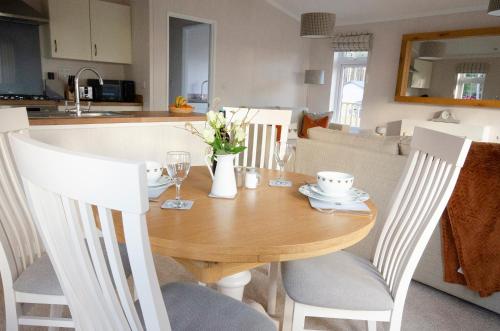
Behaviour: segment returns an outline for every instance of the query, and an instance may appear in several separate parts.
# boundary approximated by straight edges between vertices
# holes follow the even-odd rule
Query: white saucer
[[[317,186],[317,184],[306,184],[299,187],[299,192],[308,197],[323,201],[334,202],[363,202],[369,200],[369,194],[359,189],[355,188],[351,188],[345,196],[338,197],[326,196],[318,193],[311,187]],[[320,190],[317,187],[316,190]]]
[[[148,187],[158,187],[166,185],[172,184],[173,182],[171,178],[166,176],[161,176],[155,183],[149,184],[148,183]]]
[[[310,187],[311,190],[323,196],[331,198],[342,198],[350,194],[350,191],[343,192],[342,194],[329,194],[326,192],[322,191],[318,184],[311,184]]]

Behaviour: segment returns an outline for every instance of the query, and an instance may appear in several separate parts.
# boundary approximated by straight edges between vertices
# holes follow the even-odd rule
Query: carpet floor
[[[410,287],[405,306],[402,324],[402,330],[414,331],[429,330],[437,330],[444,331],[448,330],[479,331],[500,330],[500,315],[479,307],[417,282],[413,282]],[[155,257],[155,263],[161,284],[174,281],[195,282],[194,278],[172,259],[161,257]],[[345,331],[366,330],[366,324],[361,321],[308,318],[306,322],[306,328],[321,330],[340,330]],[[252,280],[245,290],[245,299],[250,299],[265,305],[267,293],[265,287],[267,276],[264,268],[252,269]],[[37,306],[30,309],[30,313],[47,316],[49,309],[45,306]],[[282,287],[280,287],[277,312],[280,316],[283,310],[284,296]],[[5,330],[5,315],[1,304],[0,319],[0,329]],[[36,327],[22,327],[21,330],[25,331],[46,330],[46,328]],[[389,330],[387,323],[378,323],[377,330]],[[0,302],[3,302],[3,294],[1,294]]]

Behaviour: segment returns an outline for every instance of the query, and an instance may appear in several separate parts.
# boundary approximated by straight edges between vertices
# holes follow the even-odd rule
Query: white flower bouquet
[[[223,112],[218,111],[219,101],[215,99],[213,105],[207,113],[207,119],[205,127],[201,133],[190,123],[186,123],[186,129],[192,133],[200,137],[212,148],[213,156],[220,155],[237,154],[245,150],[246,128],[250,122],[247,119],[248,111],[243,120],[237,120],[233,121],[225,117]]]

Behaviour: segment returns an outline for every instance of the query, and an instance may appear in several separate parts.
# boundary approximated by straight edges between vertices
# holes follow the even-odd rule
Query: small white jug
[[[260,183],[260,175],[257,171],[256,168],[247,168],[247,171],[245,177],[245,187],[249,189],[256,189],[257,187]]]
[[[209,156],[207,156],[206,161],[207,166],[209,170],[213,180],[210,195],[215,197],[226,198],[234,198],[237,193],[237,189],[234,170],[234,162],[235,154],[228,154],[226,155],[216,155],[215,159],[217,163],[216,169],[214,174],[212,170],[212,165],[209,161]]]

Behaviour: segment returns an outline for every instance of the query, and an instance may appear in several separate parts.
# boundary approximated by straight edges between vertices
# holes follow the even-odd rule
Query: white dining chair
[[[292,110],[224,107],[228,120],[233,122],[238,121],[248,120],[249,124],[246,129],[246,138],[245,145],[247,148],[242,152],[242,156],[238,155],[235,161],[236,165],[247,167],[252,167],[272,169],[277,169],[277,164],[274,159],[274,149],[277,141],[287,142],[289,130],[291,124]],[[276,301],[279,273],[279,263],[270,263],[268,269],[268,289],[267,312],[273,316],[276,312]]]
[[[235,164],[240,166],[273,169],[278,169],[274,158],[274,150],[276,141],[287,141],[289,128],[292,114],[292,110],[246,108],[224,107],[227,119],[232,122],[237,121],[243,121],[245,118],[250,122],[246,129],[246,138],[245,145],[247,148],[241,153],[237,155]],[[277,132],[280,131],[279,138]],[[281,127],[278,131],[278,126]]]
[[[0,271],[2,279],[6,321],[6,330],[17,330],[22,325],[56,327],[70,327],[74,325],[71,319],[61,318],[62,307],[67,303],[51,265],[36,230],[26,203],[24,193],[17,174],[10,150],[7,134],[11,132],[28,129],[29,125],[26,108],[9,108],[0,110]],[[50,304],[50,318],[44,317],[30,316],[23,314],[23,307],[25,303],[32,304]]]
[[[8,132],[24,131],[23,134],[28,135],[29,122],[25,108],[0,109],[0,272],[2,279],[6,319],[6,330],[17,330],[20,325],[37,326],[45,326],[54,331],[58,327],[70,327],[74,325],[70,318],[61,318],[64,308],[67,304],[55,272],[35,228],[17,172],[7,137]],[[26,304],[45,304],[50,305],[50,317],[28,315],[25,308]],[[125,262],[126,275],[130,275],[130,268],[125,247],[120,244],[120,252]]]
[[[391,208],[377,244],[373,262],[343,251],[316,258],[286,262],[282,262],[282,278],[286,293],[284,319],[284,330],[303,330],[306,316],[329,318],[366,320],[369,330],[375,330],[377,321],[389,322],[391,331],[400,330],[404,305],[409,285],[415,269],[449,199],[452,193],[470,146],[471,140],[416,127],[412,141],[411,150],[405,169],[393,196]]]
[[[39,142],[19,133],[9,133],[11,147],[26,194],[33,218],[59,280],[71,312],[75,328],[79,330],[223,330],[276,330],[270,319],[242,303],[207,288],[193,284],[171,283],[160,288],[155,269],[148,234],[146,214],[149,208],[145,164],[139,162],[119,161],[107,158],[71,152]],[[119,252],[114,213],[121,214],[124,238],[129,256],[134,281],[139,301],[134,303],[125,275]],[[105,244],[105,249],[101,246],[96,223],[97,217]]]

